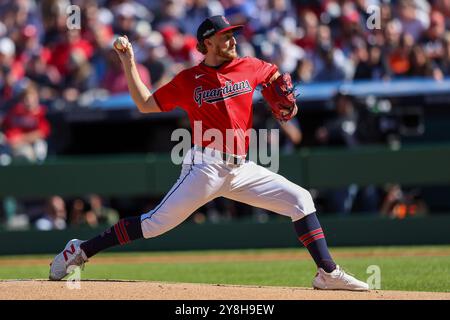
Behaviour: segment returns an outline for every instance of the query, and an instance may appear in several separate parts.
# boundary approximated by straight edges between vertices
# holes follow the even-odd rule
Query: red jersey
[[[68,43],[64,42],[58,44],[51,50],[52,54],[48,62],[48,64],[55,66],[61,74],[65,76],[69,74],[68,62],[70,59],[70,55],[73,51],[77,50],[81,50],[85,55],[86,59],[90,59],[92,57],[94,49],[92,45],[88,41],[81,39],[73,43]]]
[[[193,143],[197,145],[213,147],[221,151],[234,154],[243,155],[247,153],[249,141],[245,134],[252,128],[252,99],[255,88],[260,84],[268,81],[278,69],[275,65],[250,57],[242,57],[226,62],[216,68],[207,66],[203,63],[180,72],[168,83],[154,93],[154,98],[162,111],[169,111],[178,106],[186,111],[190,120],[193,136]],[[218,141],[218,131],[221,135],[223,141]]]
[[[46,109],[44,106],[40,106],[32,110],[28,110],[21,102],[8,111],[4,120],[3,127],[7,140],[12,143],[22,138],[26,134],[35,131],[40,131],[43,137],[46,138],[50,135],[50,125],[46,117]]]

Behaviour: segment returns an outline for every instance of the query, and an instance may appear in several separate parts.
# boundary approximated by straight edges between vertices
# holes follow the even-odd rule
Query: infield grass
[[[223,284],[277,286],[310,287],[315,273],[315,266],[312,259],[307,258],[305,249],[273,249],[261,250],[194,251],[186,252],[104,253],[93,258],[86,266],[81,279],[112,279]],[[381,290],[392,290],[450,292],[450,246],[421,246],[417,247],[377,247],[355,248],[331,248],[336,261],[348,271],[365,282],[371,274],[367,273],[367,268],[372,265],[379,266],[381,273]],[[53,257],[49,255],[35,256],[0,256],[0,279],[46,279],[48,275],[48,264]]]

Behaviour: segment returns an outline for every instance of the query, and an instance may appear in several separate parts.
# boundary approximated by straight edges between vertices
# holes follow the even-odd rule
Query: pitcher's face
[[[228,31],[220,34],[216,34],[210,38],[212,45],[214,54],[226,60],[231,60],[237,57],[236,44],[236,40],[233,35],[233,31]]]

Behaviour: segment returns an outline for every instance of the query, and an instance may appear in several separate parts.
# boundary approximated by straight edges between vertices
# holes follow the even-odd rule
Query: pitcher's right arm
[[[157,104],[152,94],[142,81],[139,75],[134,57],[134,53],[131,44],[128,40],[126,42],[127,46],[124,51],[119,50],[115,47],[114,47],[117,54],[118,54],[125,72],[127,82],[130,94],[132,98],[140,112],[145,113],[152,113],[161,112],[161,110]]]

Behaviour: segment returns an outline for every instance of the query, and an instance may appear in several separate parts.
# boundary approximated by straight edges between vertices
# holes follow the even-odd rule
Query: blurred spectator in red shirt
[[[75,29],[65,31],[65,36],[63,41],[56,45],[52,50],[52,54],[48,63],[56,67],[59,72],[64,76],[68,75],[70,71],[70,56],[73,51],[78,50],[84,54],[87,59],[90,59],[93,54],[93,46],[86,40],[81,38],[81,33],[79,29]]]
[[[300,19],[301,31],[300,37],[294,42],[308,53],[313,52],[316,48],[316,43],[318,36],[319,25],[319,21],[316,15],[312,11],[308,10],[301,13]]]
[[[21,95],[19,102],[7,112],[3,124],[3,128],[7,141],[11,148],[14,157],[21,157],[31,161],[41,161],[45,159],[47,154],[47,144],[45,140],[50,135],[50,125],[46,118],[46,108],[40,104],[36,85],[29,81]]]
[[[194,58],[196,54],[196,47],[197,41],[195,37],[190,35],[186,35],[180,32],[179,28],[172,26],[166,26],[161,29],[161,35],[162,35],[170,56],[173,58],[175,62],[185,63],[194,62]]]
[[[340,48],[347,57],[350,57],[352,52],[352,48],[355,41],[359,41],[361,39],[365,39],[365,34],[361,22],[361,17],[357,10],[352,5],[344,6],[342,14],[339,20],[340,26],[340,33],[335,40],[336,45]]]

